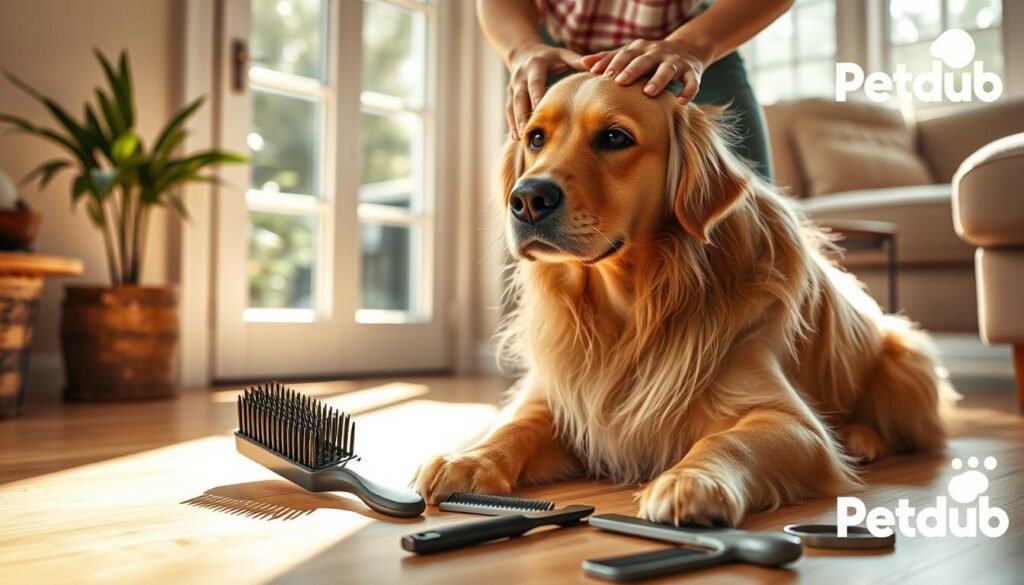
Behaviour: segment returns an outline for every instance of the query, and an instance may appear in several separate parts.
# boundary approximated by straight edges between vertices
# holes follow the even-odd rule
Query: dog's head
[[[627,87],[584,73],[559,81],[547,93],[530,118],[520,141],[507,144],[501,170],[508,244],[515,257],[548,262],[581,262],[593,265],[633,245],[652,240],[665,226],[681,227],[694,238],[706,243],[715,224],[741,199],[747,188],[747,177],[728,150],[712,115],[693,105],[679,106],[669,93],[653,99],[643,95],[640,83]]]

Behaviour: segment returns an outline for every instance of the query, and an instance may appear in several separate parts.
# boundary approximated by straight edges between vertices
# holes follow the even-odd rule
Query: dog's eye
[[[597,143],[597,147],[606,150],[617,150],[629,147],[634,144],[633,140],[628,134],[621,130],[612,128],[604,131],[598,136]]]
[[[539,150],[543,146],[544,142],[544,135],[543,131],[539,130],[532,130],[528,136],[528,145],[530,149],[535,150]]]

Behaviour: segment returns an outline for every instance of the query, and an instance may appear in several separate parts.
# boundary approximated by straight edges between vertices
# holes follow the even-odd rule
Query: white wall
[[[173,0],[0,0],[0,67],[14,73],[45,94],[55,99],[73,114],[80,117],[83,102],[103,80],[102,72],[92,52],[94,46],[115,57],[122,48],[129,51],[135,79],[136,104],[142,137],[152,139],[176,109],[180,76],[178,3]],[[106,283],[107,273],[101,238],[88,221],[83,209],[71,212],[69,179],[66,175],[52,181],[43,193],[33,184],[20,187],[21,196],[44,216],[41,234],[35,245],[38,252],[80,258],[86,268],[82,278],[48,280],[37,322],[33,359],[33,387],[58,385],[59,381],[53,374],[59,364],[59,309],[65,283]],[[0,165],[16,182],[39,163],[61,155],[56,148],[37,138],[20,135],[0,136]],[[177,244],[172,242],[168,216],[160,211],[152,219],[143,277],[147,283],[166,283],[177,256]],[[28,118],[35,123],[50,124],[44,109],[5,80],[0,78],[0,111]]]

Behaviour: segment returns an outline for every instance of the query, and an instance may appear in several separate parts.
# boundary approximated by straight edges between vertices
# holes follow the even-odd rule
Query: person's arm
[[[765,28],[790,8],[794,0],[760,0],[754,3],[747,0],[716,0],[707,10],[674,31],[661,41],[636,41],[619,49],[584,56],[580,62],[593,73],[613,77],[620,85],[629,85],[644,74],[654,72],[644,90],[647,95],[657,97],[672,80],[681,80],[684,86],[679,98],[682,103],[692,99],[699,89],[700,77],[706,67],[732,52]]]
[[[504,60],[510,72],[510,82],[507,90],[506,115],[512,138],[519,141],[521,130],[533,109],[544,95],[548,75],[580,66],[580,55],[570,50],[552,47],[544,43],[539,32],[539,13],[533,0],[477,0],[477,14],[482,31],[490,43]]]

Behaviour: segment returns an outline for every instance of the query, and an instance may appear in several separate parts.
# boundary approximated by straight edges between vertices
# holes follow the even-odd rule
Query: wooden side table
[[[17,416],[23,398],[25,381],[33,336],[34,322],[45,277],[79,275],[82,271],[82,264],[79,260],[31,253],[9,252],[0,252],[0,420]]]
[[[899,310],[898,295],[898,266],[896,250],[896,225],[888,222],[865,220],[837,220],[822,222],[821,227],[842,236],[839,246],[848,252],[867,251],[885,251],[887,259],[888,301],[888,313],[894,313]]]

